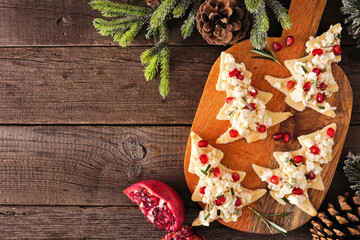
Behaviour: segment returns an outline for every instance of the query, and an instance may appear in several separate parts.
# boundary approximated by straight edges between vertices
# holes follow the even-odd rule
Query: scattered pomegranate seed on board
[[[282,48],[282,47],[278,42],[274,42],[273,45],[274,50],[277,51],[281,50]]]
[[[293,36],[289,36],[286,38],[286,42],[287,46],[291,46],[294,42],[294,40],[295,40]]]

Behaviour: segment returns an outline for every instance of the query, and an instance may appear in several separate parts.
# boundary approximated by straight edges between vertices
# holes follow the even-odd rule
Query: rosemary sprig
[[[245,97],[242,97],[242,98],[245,102],[250,111],[253,111],[254,110],[252,106],[248,103]]]
[[[285,197],[283,197],[282,200],[287,203],[289,202],[287,198]]]
[[[323,106],[318,105],[318,108],[324,110],[326,108]]]
[[[295,167],[299,167],[298,166],[294,161],[293,159],[290,159],[290,161]]]
[[[271,221],[263,216],[263,215],[252,208],[250,207],[247,208],[249,209],[255,213],[266,225],[272,234],[274,234],[273,230],[271,229],[270,225],[272,226],[282,234],[286,237],[287,230],[281,227],[272,221]],[[283,217],[287,215],[289,213],[283,213],[280,218],[279,217],[274,220],[275,221]]]
[[[260,50],[253,49],[251,50],[250,51],[260,55],[262,56],[252,56],[252,58],[257,58],[271,60],[279,64],[280,65],[282,65],[277,59],[273,52],[268,44],[269,43],[266,43],[268,50],[265,48],[264,48]]]
[[[303,70],[305,74],[309,72],[308,71],[305,67],[301,65],[302,69]]]
[[[228,116],[231,116],[234,112],[234,110],[233,110],[229,112]]]

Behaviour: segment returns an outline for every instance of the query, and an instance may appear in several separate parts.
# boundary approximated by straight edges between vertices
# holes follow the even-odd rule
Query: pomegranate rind
[[[135,198],[131,197],[131,193],[134,193],[135,191],[139,191],[143,188],[147,189],[149,193],[165,201],[168,205],[172,212],[175,219],[175,224],[168,230],[171,232],[175,232],[180,230],[184,224],[185,218],[185,208],[184,203],[182,199],[178,193],[172,188],[168,185],[162,182],[155,180],[145,180],[134,184],[125,189],[124,192],[133,202],[137,204]]]
[[[206,239],[199,231],[192,227],[188,226],[184,226],[180,231],[169,233],[164,236],[161,240],[178,240],[182,239],[195,240],[206,240]],[[187,233],[191,233],[191,235],[184,235]]]

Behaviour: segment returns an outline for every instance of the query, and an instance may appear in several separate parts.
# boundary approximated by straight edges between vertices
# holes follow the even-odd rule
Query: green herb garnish
[[[323,48],[331,48],[335,45],[328,45],[330,46],[326,46]]]
[[[202,173],[206,176],[208,171],[211,166],[209,163],[207,167],[204,172],[204,170],[201,170]]]
[[[298,167],[298,166],[294,161],[293,159],[288,160],[296,167]]]
[[[269,43],[266,43],[269,50],[269,51],[265,48],[264,48],[260,50],[253,49],[251,50],[250,51],[260,55],[262,56],[252,56],[252,58],[264,59],[273,61],[281,65],[281,63],[279,62],[268,44]]]
[[[224,197],[224,195],[220,195],[215,198],[218,199],[222,197]]]
[[[289,189],[294,187],[289,183],[286,183],[286,185]]]
[[[204,218],[204,220],[207,220],[209,218],[210,214],[209,212]]]
[[[302,68],[305,74],[309,72],[308,71],[305,67],[301,65]]]
[[[252,107],[247,101],[245,97],[242,97],[242,98],[245,102],[250,111],[253,111],[254,109]]]
[[[211,175],[214,170],[215,169],[211,169],[208,176],[210,178]]]
[[[234,112],[234,110],[233,110],[229,112],[228,116],[231,116]]]
[[[206,176],[207,174],[207,172],[203,170],[200,171]]]
[[[231,193],[233,197],[235,194],[234,190],[231,186]]]
[[[326,70],[328,69],[325,68],[321,69],[321,71],[322,73],[328,71]]]
[[[323,106],[318,105],[318,108],[324,110],[326,108]]]
[[[282,200],[287,203],[289,202],[287,198],[285,197],[283,197]]]
[[[247,208],[249,209],[255,213],[266,225],[272,234],[274,234],[273,229],[272,231],[271,226],[273,227],[286,237],[287,230],[286,230],[275,223],[266,218],[261,214],[252,208],[250,207]],[[279,219],[279,216],[276,220],[280,219],[280,218],[285,216],[288,214],[283,213]]]

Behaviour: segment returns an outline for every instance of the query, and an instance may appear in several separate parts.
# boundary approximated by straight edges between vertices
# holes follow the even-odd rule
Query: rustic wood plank
[[[158,230],[147,221],[140,211],[136,208],[108,207],[40,207],[26,206],[28,207],[14,206],[0,206],[0,223],[1,225],[0,234],[8,239],[65,239],[69,240],[82,239],[135,239],[158,240],[166,234]],[[257,240],[264,239],[275,240],[281,238],[280,235],[271,236],[258,234],[256,235],[237,231],[227,228],[217,222],[213,222],[211,227],[202,227],[196,228],[209,240],[224,239],[248,239]],[[298,240],[311,239],[309,224],[299,229],[288,234],[288,239]],[[192,219],[196,217],[199,208],[187,208],[187,214],[186,223],[191,223]]]
[[[197,204],[190,201],[190,192],[186,185],[183,169],[183,160],[187,138],[190,130],[190,126],[178,127],[159,127],[83,126],[0,126],[0,205],[73,205],[104,206],[135,206],[122,192],[128,186],[138,181],[151,178],[166,182],[177,190],[183,198],[187,206],[197,206]],[[342,193],[349,184],[342,170],[342,160],[340,162],[328,195],[329,199],[335,199],[336,195]],[[343,159],[349,150],[358,151],[359,147],[358,135],[360,131],[360,126],[351,126],[341,157]]]
[[[33,0],[27,1],[13,0],[11,1],[0,1],[0,14],[2,21],[0,21],[0,46],[101,46],[115,45],[110,37],[103,37],[96,33],[92,25],[92,20],[100,14],[90,8],[88,0],[55,0],[51,1],[41,0]],[[196,30],[189,39],[183,40],[180,33],[180,28],[183,20],[175,20],[170,23],[170,45],[208,45]],[[341,1],[335,0],[329,0],[324,13],[319,30],[320,34],[329,27],[329,25],[344,21],[344,16],[340,13],[338,9],[341,5]],[[270,14],[271,27],[269,32],[269,36],[280,36],[281,32],[281,26],[277,22],[272,14]],[[152,45],[155,40],[147,40],[143,37],[145,30],[143,30],[133,43],[134,46],[145,45]],[[345,33],[343,35],[343,44],[348,44],[355,45],[355,41]],[[118,2],[128,2],[136,4],[145,5],[143,0],[121,0]],[[289,6],[289,1],[282,0],[285,6]]]
[[[147,83],[142,75],[143,67],[139,61],[139,54],[146,48],[140,47],[134,47],[125,49],[100,47],[90,48],[73,47],[69,48],[2,48],[0,52],[0,97],[0,124],[22,124],[41,123],[64,124],[74,123],[95,124],[191,124],[206,80],[212,65],[216,59],[225,48],[203,47],[187,46],[189,47],[172,47],[170,94],[164,102],[160,96],[157,89],[159,78]],[[352,124],[360,124],[360,83],[358,79],[360,75],[360,50],[353,47],[344,47],[344,57],[340,65],[346,73],[352,85],[354,97]]]

